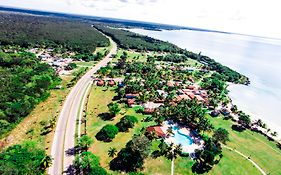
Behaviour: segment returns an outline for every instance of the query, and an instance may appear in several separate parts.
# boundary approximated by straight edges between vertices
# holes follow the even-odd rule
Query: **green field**
[[[251,159],[257,163],[266,173],[270,173],[272,175],[280,175],[281,173],[280,167],[281,157],[281,153],[280,149],[277,148],[276,143],[270,141],[265,137],[261,134],[246,130],[242,132],[238,132],[231,129],[231,127],[233,123],[231,121],[220,119],[222,118],[212,118],[210,117],[211,122],[213,123],[215,127],[222,127],[228,130],[230,134],[229,139],[230,137],[230,141],[227,145],[230,147],[234,148],[244,154],[251,157]]]
[[[94,66],[97,62],[98,61],[91,61],[87,62],[81,61],[77,61],[73,62],[78,66],[83,67],[90,67]]]
[[[101,87],[93,86],[90,97],[88,107],[87,130],[87,134],[94,139],[94,143],[90,150],[95,154],[100,157],[102,166],[114,175],[119,173],[109,170],[109,163],[112,159],[107,154],[110,147],[115,147],[119,151],[124,148],[126,143],[132,138],[133,134],[139,133],[142,127],[144,127],[155,124],[152,122],[148,123],[140,122],[145,116],[141,114],[137,114],[133,108],[125,108],[123,103],[122,105],[122,110],[120,114],[115,117],[113,121],[105,121],[98,117],[99,114],[108,112],[107,106],[116,94],[113,88]],[[279,175],[280,171],[281,153],[273,142],[269,142],[264,136],[250,131],[238,132],[232,130],[231,128],[232,122],[218,118],[210,118],[211,122],[217,127],[225,127],[230,133],[230,142],[228,142],[228,146],[236,149],[246,155],[249,155],[259,165],[268,173],[275,175]],[[230,174],[237,175],[235,174],[252,175],[261,174],[253,164],[235,152],[223,148],[223,157],[218,165],[215,165],[211,171],[207,174],[217,175]],[[95,135],[105,124],[116,124],[120,119],[122,117],[127,114],[136,116],[139,121],[137,125],[126,133],[119,132],[112,142],[107,143],[96,140]],[[145,160],[144,169],[141,171],[145,174],[164,174],[162,175],[170,174],[171,165],[171,161],[164,157],[159,157],[155,159],[150,157]],[[190,158],[178,157],[175,161],[175,174],[193,174],[191,170],[193,162]],[[156,150],[159,143],[159,141],[153,141],[152,151]]]

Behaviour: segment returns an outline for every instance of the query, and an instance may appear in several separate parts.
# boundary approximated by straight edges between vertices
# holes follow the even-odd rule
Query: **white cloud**
[[[196,27],[234,32],[248,34],[281,38],[281,26],[277,23],[280,21],[281,11],[277,8],[281,6],[278,0],[237,0],[233,1],[219,0],[164,0],[39,0],[4,0],[0,5],[10,6],[34,9],[46,10],[82,14],[100,16],[147,21]]]

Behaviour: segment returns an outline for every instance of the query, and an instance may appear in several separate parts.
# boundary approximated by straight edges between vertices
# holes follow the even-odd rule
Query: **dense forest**
[[[49,94],[48,90],[56,85],[60,80],[57,76],[54,69],[52,69],[47,63],[42,63],[36,58],[34,54],[25,52],[19,53],[8,53],[0,52],[0,136],[7,132],[23,117],[30,113],[33,108],[37,104],[41,101],[47,98]]]
[[[172,52],[176,52],[181,50],[180,48],[174,45],[167,42],[161,41],[147,36],[141,35],[135,33],[120,29],[109,27],[103,26],[105,25],[95,24],[94,27],[95,27],[102,32],[109,36],[113,38],[121,48],[128,49],[135,49],[140,51],[144,50],[149,51],[159,51]]]
[[[101,46],[101,47],[109,45],[109,40],[94,28],[88,23],[84,23],[80,21],[70,20],[64,18],[60,18],[37,16],[24,15],[9,13],[0,13],[0,45],[18,45],[25,48],[30,47],[34,47],[39,45],[42,47],[51,47],[55,48],[60,47],[71,51],[75,51],[79,53],[92,53],[96,47]]]

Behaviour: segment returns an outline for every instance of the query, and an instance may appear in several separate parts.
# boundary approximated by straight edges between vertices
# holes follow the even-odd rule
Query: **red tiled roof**
[[[198,101],[201,102],[205,102],[205,98],[204,100],[201,96],[197,95],[195,96]]]
[[[186,92],[186,96],[187,95],[192,99],[196,98],[195,97],[195,95],[191,92]]]
[[[196,89],[196,87],[192,85],[188,85],[187,88],[192,90]]]
[[[151,126],[147,128],[147,131],[150,132],[156,132],[156,134],[160,137],[165,137],[165,134],[162,130],[160,126]]]
[[[103,86],[104,85],[104,81],[103,80],[99,80],[97,83],[98,86]]]
[[[172,87],[174,86],[172,82],[167,82],[167,86]]]
[[[144,111],[144,113],[149,114],[150,114],[154,112],[154,109],[149,108],[145,108]]]
[[[109,80],[108,83],[110,86],[114,86],[115,85],[115,81],[113,80]]]

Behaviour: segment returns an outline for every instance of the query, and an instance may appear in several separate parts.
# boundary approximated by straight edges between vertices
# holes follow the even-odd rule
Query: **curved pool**
[[[180,132],[178,127],[176,126],[174,126],[172,127],[174,135],[172,136],[175,140],[175,144],[177,145],[181,144],[183,147],[191,145],[193,142],[192,138],[191,137]]]

